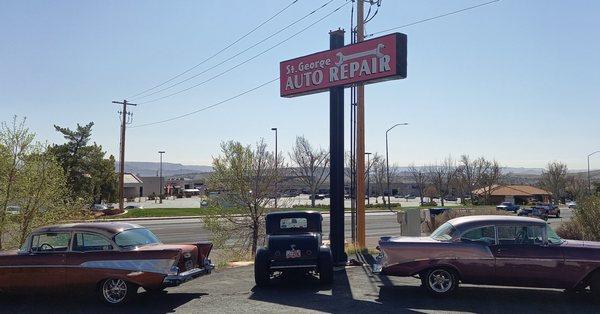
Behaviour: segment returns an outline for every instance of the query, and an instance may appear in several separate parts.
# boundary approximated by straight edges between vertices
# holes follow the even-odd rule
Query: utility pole
[[[163,193],[164,189],[163,184],[163,153],[164,155],[165,151],[158,151],[158,152],[160,155],[160,175],[159,179],[160,185],[159,198],[159,203],[162,204],[163,202]]]
[[[137,104],[129,103],[125,99],[121,102],[117,101],[111,101],[115,104],[119,104],[123,106],[122,111],[120,111],[121,116],[120,149],[120,162],[119,185],[119,210],[122,211],[124,210],[124,174],[125,152],[125,143],[126,125],[131,123],[131,115],[133,114],[127,112],[127,106],[137,106]]]
[[[357,243],[359,248],[366,248],[365,215],[365,149],[364,126],[365,113],[364,102],[364,84],[357,84],[357,112],[356,116],[357,128],[357,133],[356,137],[357,141],[356,148],[356,178],[357,214]],[[357,43],[364,41],[364,0],[357,0],[357,34]]]
[[[278,140],[278,129],[276,128],[271,128],[271,130],[275,132],[275,171],[277,175],[276,178],[277,178],[275,184],[275,200],[274,204],[275,208],[278,208],[277,201],[279,195],[278,194],[278,182],[279,178],[278,173],[278,148],[277,144]]]

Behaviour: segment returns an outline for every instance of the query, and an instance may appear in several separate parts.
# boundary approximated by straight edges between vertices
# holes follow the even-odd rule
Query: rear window
[[[305,229],[308,227],[308,223],[307,218],[284,218],[280,220],[280,229],[284,230],[287,229]]]

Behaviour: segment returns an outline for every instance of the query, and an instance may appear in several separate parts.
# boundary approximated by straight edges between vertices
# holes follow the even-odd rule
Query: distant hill
[[[169,163],[163,162],[163,176],[167,177],[188,174],[212,172],[213,170],[211,166],[195,165],[185,165],[177,163]],[[157,176],[158,174],[160,163],[158,162],[143,162],[127,161],[125,164],[125,172],[129,172],[141,176]],[[116,162],[115,169],[119,171],[119,162]]]

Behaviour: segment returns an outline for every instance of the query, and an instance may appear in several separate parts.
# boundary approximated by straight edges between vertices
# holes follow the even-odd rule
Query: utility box
[[[401,227],[401,236],[408,236],[421,237],[421,210],[417,208],[407,209],[397,212],[397,220]]]

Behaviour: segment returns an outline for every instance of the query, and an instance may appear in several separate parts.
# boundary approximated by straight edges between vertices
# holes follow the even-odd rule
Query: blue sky
[[[434,163],[449,155],[458,157],[463,153],[497,159],[502,165],[520,167],[544,167],[549,161],[560,160],[575,169],[586,168],[586,154],[600,148],[599,132],[600,100],[600,25],[598,1],[504,1],[400,30],[408,35],[408,79],[366,86],[366,142],[368,151],[385,153],[385,130],[394,123],[407,122],[411,125],[397,128],[390,133],[390,160],[400,165]],[[292,0],[270,1],[3,1],[0,5],[0,121],[10,120],[13,115],[26,116],[30,127],[43,140],[58,142],[62,140],[53,129],[53,124],[67,126],[94,121],[94,140],[112,154],[118,151],[119,118],[113,100],[121,99],[157,84],[203,60],[288,4]],[[219,153],[219,142],[232,139],[251,145],[262,137],[272,146],[273,139],[272,127],[279,127],[279,149],[287,154],[297,135],[304,135],[317,146],[328,148],[328,93],[290,99],[280,98],[276,82],[257,91],[207,111],[164,124],[128,129],[127,140],[127,161],[158,161],[157,150],[166,150],[165,161],[192,164],[210,164],[211,158]],[[202,86],[164,100],[135,107],[133,125],[165,119],[212,104],[277,77],[279,61],[327,49],[329,30],[341,27],[349,30],[350,4],[341,10],[288,42],[252,61]],[[367,26],[367,34],[484,2],[427,0],[413,1],[383,0],[380,12]],[[215,59],[197,69],[196,73],[240,51],[319,6],[324,1],[300,0],[280,16]],[[228,63],[178,87],[193,85],[258,53],[301,29],[342,4],[346,0],[336,0],[308,19]]]

